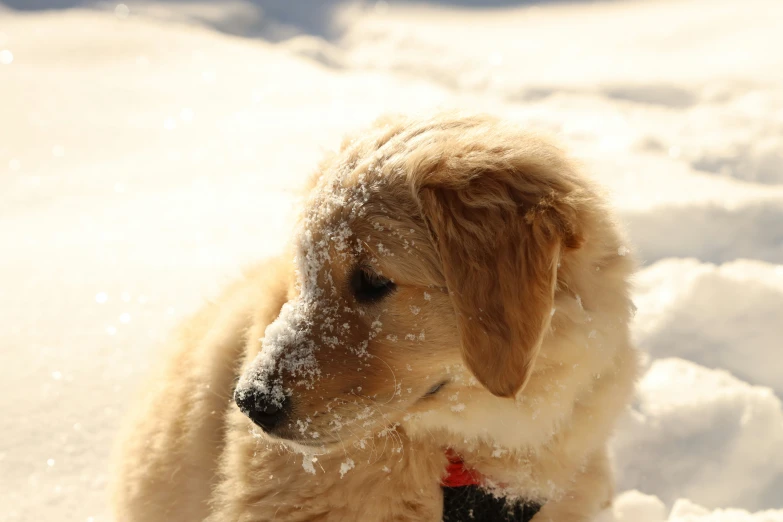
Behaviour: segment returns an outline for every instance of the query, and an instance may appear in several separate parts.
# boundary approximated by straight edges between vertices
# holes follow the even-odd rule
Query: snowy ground
[[[644,264],[637,282],[635,336],[650,361],[636,400],[614,443],[620,496],[611,519],[626,522],[783,521],[783,52],[783,3],[778,0],[636,0],[604,3],[492,2],[480,9],[467,0],[364,4],[233,0],[219,3],[165,1],[78,8],[76,0],[8,0],[0,10],[0,246],[0,412],[0,521],[109,521],[104,495],[108,451],[119,417],[158,343],[177,319],[196,306],[249,261],[279,250],[287,235],[296,185],[342,134],[386,111],[414,112],[454,106],[491,111],[558,135],[608,188]]]

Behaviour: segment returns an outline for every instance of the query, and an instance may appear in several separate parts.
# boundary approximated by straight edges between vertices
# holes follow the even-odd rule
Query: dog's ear
[[[559,260],[564,250],[578,248],[582,241],[574,204],[578,188],[564,185],[550,172],[540,178],[541,165],[528,165],[533,171],[521,172],[506,164],[504,169],[475,172],[465,175],[458,163],[437,173],[431,173],[415,187],[421,210],[439,254],[445,280],[455,309],[462,342],[461,348],[464,361],[476,378],[494,395],[512,398],[525,386],[530,376],[543,339],[549,328],[553,308]]]

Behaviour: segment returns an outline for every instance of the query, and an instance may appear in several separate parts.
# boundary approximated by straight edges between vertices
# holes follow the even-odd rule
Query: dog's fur
[[[259,265],[185,325],[162,373],[155,378],[121,440],[113,505],[118,522],[193,521],[438,521],[442,510],[440,483],[446,464],[444,449],[453,449],[486,478],[486,486],[497,494],[544,503],[535,521],[588,521],[612,500],[612,479],[605,446],[614,422],[631,395],[638,365],[627,327],[633,311],[627,282],[634,267],[612,217],[594,188],[552,144],[490,117],[446,115],[420,120],[388,118],[344,144],[340,153],[324,162],[313,181],[289,256]],[[291,405],[284,423],[269,434],[260,432],[230,401],[238,377],[240,389],[258,387]],[[397,289],[374,303],[359,302],[350,283],[359,265],[394,282]]]

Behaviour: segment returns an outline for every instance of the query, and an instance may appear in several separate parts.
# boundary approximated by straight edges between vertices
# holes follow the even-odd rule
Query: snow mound
[[[783,263],[783,229],[777,225],[783,221],[783,200],[756,199],[736,206],[729,206],[718,203],[693,201],[683,204],[664,205],[653,210],[625,211],[621,214],[631,235],[635,240],[640,260],[649,263],[669,257],[692,257],[716,263],[720,263],[740,258],[752,258],[774,263]]]
[[[778,504],[783,486],[783,412],[781,402],[769,388],[753,386],[738,380],[724,370],[711,370],[681,359],[655,360],[639,385],[637,403],[619,431],[613,445],[617,462],[623,463],[618,470],[619,489],[634,489],[654,494],[668,504],[685,497],[711,508],[740,504],[749,509],[761,509]]]
[[[724,368],[747,383],[772,387],[779,396],[783,396],[783,382],[780,363],[781,329],[775,326],[783,309],[783,265],[773,265],[753,260],[741,260],[719,266],[704,264],[692,259],[669,259],[657,263],[639,273],[636,280],[635,304],[638,308],[634,331],[638,345],[654,358],[675,357],[685,358],[710,368]]]
[[[725,176],[735,177],[749,181],[768,184],[783,184],[783,142],[779,130],[771,136],[755,136],[749,141],[722,145],[700,151],[692,161],[693,168]]]
[[[783,510],[768,510],[752,513],[744,510],[734,509],[719,509],[711,511],[690,501],[685,499],[681,499],[676,502],[669,517],[669,522],[779,522],[783,521]]]
[[[621,494],[615,500],[612,512],[604,514],[598,522],[783,522],[783,510],[770,510],[753,513],[744,510],[734,509],[722,510],[724,509],[710,510],[685,499],[677,500],[667,518],[665,505],[657,497],[643,494],[635,490],[631,490]]]

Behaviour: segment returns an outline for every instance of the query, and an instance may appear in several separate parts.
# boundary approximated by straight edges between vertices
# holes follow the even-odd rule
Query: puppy
[[[627,328],[633,312],[628,280],[635,267],[613,218],[594,187],[553,144],[491,117],[443,114],[427,119],[388,118],[344,143],[340,152],[324,162],[314,178],[288,256],[261,264],[188,322],[177,337],[167,364],[153,380],[122,436],[115,475],[114,504],[117,521],[439,521],[444,515],[443,479],[454,455],[483,490],[509,505],[532,502],[540,507],[534,521],[587,521],[611,502],[613,491],[606,445],[615,421],[632,394],[638,363]]]

